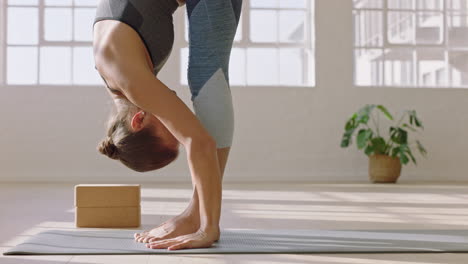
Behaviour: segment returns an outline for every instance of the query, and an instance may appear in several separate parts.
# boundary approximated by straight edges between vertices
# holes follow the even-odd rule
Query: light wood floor
[[[433,184],[286,184],[228,184],[224,183],[221,228],[332,229],[468,229],[468,184],[451,184],[447,183]],[[263,263],[267,264],[288,263],[357,264],[412,264],[433,263],[446,264],[453,263],[468,264],[468,254],[454,253],[419,253],[417,254],[243,254],[169,255],[59,256],[0,256],[0,264],[24,263],[29,264],[55,264],[70,263],[81,264],[90,263],[103,264],[114,263],[118,264],[195,263],[211,264],[234,263]],[[73,196],[73,184],[0,184],[0,248],[1,252],[23,241],[32,235],[44,230],[73,228],[74,215]],[[145,229],[158,224],[184,210],[192,194],[190,185],[142,184],[142,221]]]

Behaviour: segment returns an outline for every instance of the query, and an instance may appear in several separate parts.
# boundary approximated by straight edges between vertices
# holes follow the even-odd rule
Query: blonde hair
[[[163,138],[157,135],[155,125],[149,125],[136,132],[130,129],[130,118],[134,105],[126,101],[121,110],[116,113],[112,113],[108,122],[107,137],[99,143],[97,148],[99,152],[114,160],[118,160],[130,169],[140,172],[145,172],[161,168],[169,164],[177,158],[179,153],[178,148],[170,147],[164,142]]]

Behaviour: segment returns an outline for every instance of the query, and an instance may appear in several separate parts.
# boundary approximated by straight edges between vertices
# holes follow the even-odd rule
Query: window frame
[[[22,5],[10,4],[8,0],[2,2],[3,12],[3,27],[0,29],[3,37],[2,42],[0,46],[2,50],[0,53],[4,53],[3,68],[0,65],[0,78],[2,75],[4,80],[0,79],[4,86],[11,87],[28,87],[33,86],[42,88],[47,87],[75,86],[78,87],[95,87],[101,84],[77,84],[73,83],[74,77],[74,68],[73,70],[74,58],[73,49],[76,47],[92,47],[92,41],[79,41],[73,39],[74,29],[75,31],[74,24],[75,9],[95,8],[95,5],[83,6],[76,6],[74,1],[67,5],[46,5],[44,0],[38,0],[38,5]],[[38,12],[38,40],[37,44],[7,44],[8,12],[9,7],[20,8],[37,8]],[[37,48],[37,61],[36,65],[37,69],[36,77],[37,79],[35,84],[8,84],[7,79],[7,66],[8,56],[7,51],[8,47],[33,47]],[[70,56],[70,83],[64,84],[55,84],[41,83],[40,80],[41,47],[63,47],[71,49]],[[45,40],[44,29],[44,16],[46,8],[69,8],[71,11],[71,21],[72,39],[69,41],[51,41]]]
[[[241,85],[231,85],[231,87],[298,87],[296,88],[312,87],[316,87],[316,76],[315,71],[311,72],[310,68],[316,69],[316,65],[310,66],[315,63],[315,17],[315,0],[306,0],[306,8],[292,8],[270,7],[258,7],[252,8],[249,0],[243,0],[241,15],[239,24],[242,32],[240,40],[233,42],[233,49],[238,48],[246,50],[250,48],[275,48],[279,51],[280,48],[296,48],[303,49],[307,57],[302,60],[302,81],[303,85],[284,85],[280,84],[276,85],[267,84],[263,85],[253,84],[249,85],[247,78],[247,62],[245,62],[244,72],[245,84]],[[305,28],[304,43],[295,43],[281,42],[279,39],[279,26],[277,26],[277,32],[278,40],[275,42],[255,42],[250,39],[250,10],[273,10],[277,12],[282,11],[304,11],[306,23]],[[183,25],[182,43],[180,47],[180,50],[189,48],[188,40],[186,39],[188,18],[185,10],[182,23]],[[184,83],[179,78],[178,84],[186,88],[188,85]],[[180,68],[184,67],[181,63]],[[278,68],[281,66],[278,63]],[[313,78],[310,80],[307,78]]]
[[[468,52],[468,47],[454,47],[449,44],[449,19],[453,19],[452,14],[468,15],[468,10],[456,12],[448,7],[450,0],[441,0],[442,5],[440,9],[423,9],[418,6],[418,0],[413,0],[413,9],[403,8],[389,8],[389,0],[382,0],[382,8],[371,7],[359,8],[356,7],[354,1],[352,5],[353,21],[353,84],[356,87],[375,87],[402,88],[443,88],[464,89],[468,88],[468,84],[464,85],[462,84],[458,86],[453,85],[453,76],[449,70],[450,66],[449,59],[449,53],[453,51],[464,51]],[[414,72],[412,73],[413,85],[395,85],[387,84],[386,77],[385,49],[398,49],[411,52],[413,57],[412,62],[414,65]],[[417,50],[432,49],[440,48],[444,53],[445,73],[446,85],[437,85],[437,80],[434,80],[434,85],[424,85],[420,75],[420,68],[419,64],[420,60],[417,60],[416,55]],[[382,46],[374,45],[358,45],[356,40],[357,32],[356,14],[368,11],[375,12],[380,12],[382,17]],[[376,84],[358,84],[357,79],[357,74],[356,53],[363,50],[381,50],[383,58],[382,69],[378,68],[382,75],[381,80]],[[389,41],[388,12],[403,12],[412,13],[413,17],[413,43],[393,43]],[[442,39],[441,43],[416,43],[416,29],[420,13],[438,13],[442,14]],[[434,74],[438,71],[437,69]]]

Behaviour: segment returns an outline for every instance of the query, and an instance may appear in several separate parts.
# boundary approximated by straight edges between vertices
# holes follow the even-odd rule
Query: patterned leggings
[[[186,0],[186,4],[189,23],[189,54],[188,81],[191,93],[191,97],[196,115],[207,130],[217,143],[217,148],[229,147],[232,145],[234,129],[234,116],[232,99],[229,82],[229,61],[233,42],[241,12],[242,0]]]

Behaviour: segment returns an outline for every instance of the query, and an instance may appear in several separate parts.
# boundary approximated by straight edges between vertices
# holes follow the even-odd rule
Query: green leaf
[[[367,144],[368,141],[372,134],[372,131],[369,129],[360,129],[357,136],[357,145],[358,149],[360,149],[364,148]]]
[[[393,120],[393,117],[386,108],[382,105],[378,105],[377,108],[383,112],[386,117],[390,120]]]
[[[350,142],[349,143],[349,138],[345,137],[343,137],[340,145],[343,149],[344,148],[348,147]]]
[[[351,119],[347,121],[345,125],[345,129],[346,131],[349,130],[353,129],[354,125],[354,121],[355,120]]]
[[[369,116],[370,112],[377,106],[373,105],[370,105],[368,104],[358,110],[356,122],[359,123],[363,124],[367,124],[368,121],[370,117]]]
[[[420,120],[415,116],[414,115],[415,125],[418,127],[424,128]]]
[[[355,112],[352,117],[346,122],[345,126],[345,130],[350,130],[354,128],[355,128],[356,124],[356,119],[357,115]]]
[[[392,157],[396,157],[399,151],[399,147],[395,147],[391,149],[391,155]]]
[[[377,154],[385,154],[386,149],[386,145],[385,140],[381,137],[376,137],[371,140],[371,143],[374,149],[374,152]]]
[[[374,152],[374,148],[373,145],[369,145],[371,144],[367,145],[365,149],[365,153],[368,157],[370,155]]]
[[[398,129],[394,127],[390,127],[390,138],[393,142],[398,143],[399,136],[398,133]]]
[[[416,160],[411,151],[412,150],[408,148],[406,151],[406,152],[410,157],[413,162],[413,163],[417,165],[417,164]]]
[[[358,115],[357,122],[357,123],[366,124],[367,124],[368,120],[369,120],[369,116],[367,115],[360,115],[359,117]]]
[[[408,134],[406,130],[399,128],[400,133],[401,137],[400,135],[401,144],[407,144],[407,142]]]
[[[419,127],[423,129],[423,127],[422,123],[419,118],[418,118],[415,110],[410,110],[412,111],[409,111],[410,118],[410,122],[412,125],[414,121],[415,126],[418,127]]]
[[[344,148],[349,146],[352,142],[352,135],[354,132],[356,128],[355,127],[351,129],[345,131],[342,137],[342,139],[340,145],[340,146]]]
[[[412,126],[407,124],[408,123],[404,123],[402,126],[409,129],[414,132],[418,131],[413,127]]]
[[[398,128],[391,127],[390,130],[390,137],[392,141],[398,144],[406,144],[407,142],[407,131],[401,128],[397,127]]]
[[[419,151],[422,154],[420,155],[426,156],[427,152],[425,148],[423,146],[420,141],[416,140],[417,147]]]
[[[406,165],[409,161],[408,157],[403,153],[400,153],[400,162],[404,165]]]
[[[404,152],[408,150],[409,149],[407,144],[406,143],[402,143],[399,147],[401,152]]]
[[[409,161],[409,159],[407,155],[406,154],[409,150],[409,148],[407,144],[401,144],[398,148],[398,153],[400,157],[400,160],[402,164],[407,164]]]

